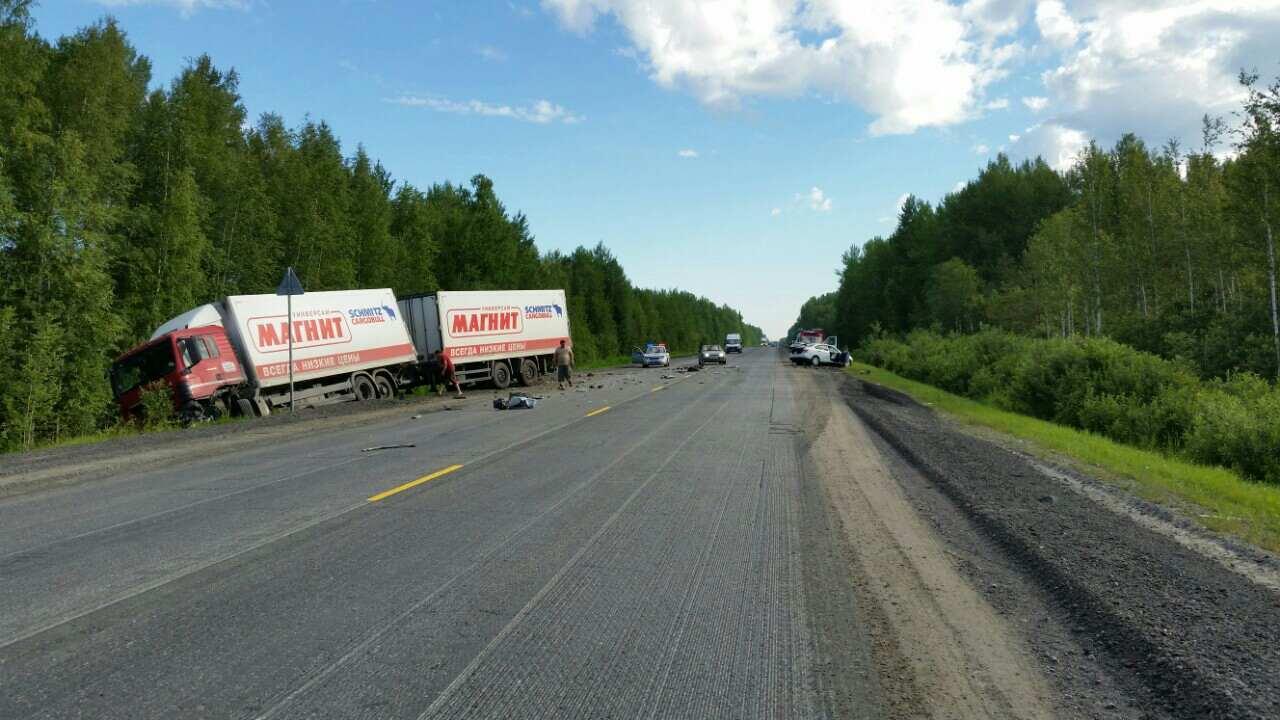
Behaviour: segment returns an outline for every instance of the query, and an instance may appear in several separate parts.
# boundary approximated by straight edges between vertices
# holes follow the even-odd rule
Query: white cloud
[[[1027,97],[1023,97],[1022,102],[1026,107],[1034,112],[1040,112],[1046,108],[1049,102],[1048,98],[1039,96],[1031,96]]]
[[[911,193],[904,193],[900,195],[896,202],[895,209],[897,213],[901,212],[907,201],[911,197]]]
[[[978,144],[972,147],[972,151],[976,154],[981,155],[985,155],[989,153],[990,149],[986,144]]]
[[[119,7],[137,5],[162,5],[171,6],[179,9],[184,16],[188,16],[201,9],[230,9],[247,10],[253,0],[95,0],[100,4],[112,7]]]
[[[806,196],[810,209],[820,212],[829,212],[832,207],[832,202],[818,186],[813,186]]]
[[[496,62],[505,62],[508,58],[507,53],[502,50],[492,46],[484,45],[476,48],[475,53],[485,60]]]
[[[689,159],[695,159],[699,157],[699,153],[693,149],[682,149],[677,152],[678,157]]]
[[[953,187],[952,192],[958,192],[964,189],[968,185],[967,181],[961,180],[956,183]]]
[[[987,37],[998,37],[1015,33],[1025,18],[1031,0],[969,0],[961,6],[961,16],[971,22]]]
[[[1045,107],[1053,107],[1054,115],[1023,137],[1016,150],[1046,150],[1046,159],[1058,167],[1083,138],[1093,137],[1106,146],[1126,132],[1137,132],[1153,145],[1177,137],[1189,145],[1197,142],[1201,115],[1230,116],[1244,98],[1235,76],[1243,68],[1273,68],[1276,47],[1280,47],[1280,0],[1096,0],[1077,9],[1077,18],[1069,17],[1061,3],[1046,1],[1037,6],[1037,23],[1047,41],[1053,38],[1061,50],[1041,77],[1047,92]]]
[[[586,34],[601,16],[610,15],[618,22],[655,82],[664,87],[684,89],[709,106],[735,107],[744,99],[759,97],[792,97],[814,94],[854,103],[875,117],[870,128],[873,134],[908,133],[922,127],[951,125],[977,116],[984,105],[985,88],[1005,74],[1005,66],[1021,53],[1021,46],[1005,37],[1018,27],[1008,20],[1011,10],[1026,6],[1016,0],[973,0],[960,6],[943,0],[870,0],[856,4],[839,0],[724,0],[714,3],[692,3],[685,0],[541,0],[568,30]]]
[[[775,207],[770,210],[770,215],[774,217],[781,215],[783,211],[779,207]]]
[[[436,111],[457,114],[473,114],[485,116],[500,117],[541,124],[547,124],[557,122],[569,124],[579,122],[583,119],[563,107],[546,100],[539,100],[527,106],[496,105],[477,100],[462,102],[436,97],[426,97],[403,94],[397,97],[385,99],[388,102],[409,107],[424,107]]]
[[[1042,37],[1051,45],[1061,48],[1069,47],[1075,44],[1080,34],[1079,26],[1069,13],[1062,0],[1043,0],[1037,4],[1035,15],[1036,24]]]
[[[1022,135],[1016,134],[1009,134],[1008,139],[1010,143],[1017,143],[1020,139]]]
[[[1017,142],[1019,151],[1030,157],[1039,156],[1057,170],[1065,170],[1071,168],[1080,152],[1088,145],[1089,137],[1082,131],[1054,123],[1043,123],[1027,129]]]
[[[1000,97],[985,104],[984,108],[988,110],[996,110],[1007,109],[1010,104],[1008,98]]]

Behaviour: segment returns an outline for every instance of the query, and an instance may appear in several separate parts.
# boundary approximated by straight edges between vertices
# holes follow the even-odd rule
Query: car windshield
[[[717,345],[704,345],[702,349],[705,352],[717,352],[722,349]]]
[[[117,398],[142,385],[146,385],[167,375],[175,369],[176,365],[170,343],[166,341],[143,349],[117,362],[111,369],[110,374],[113,390]]]

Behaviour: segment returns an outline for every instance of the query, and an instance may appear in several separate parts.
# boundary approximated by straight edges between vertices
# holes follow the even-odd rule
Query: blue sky
[[[55,38],[111,13],[153,63],[156,82],[168,82],[189,58],[208,52],[219,66],[237,68],[248,113],[278,112],[292,125],[309,116],[332,125],[350,153],[360,142],[398,178],[419,186],[488,174],[509,209],[525,211],[541,248],[566,250],[603,241],[619,257],[635,285],[687,289],[733,306],[775,338],[786,330],[806,297],[834,289],[841,252],[891,229],[897,205],[906,192],[937,201],[1003,148],[1016,158],[1039,154],[1064,167],[1088,136],[1109,144],[1124,130],[1137,130],[1155,144],[1175,135],[1192,142],[1202,112],[1226,113],[1240,98],[1229,78],[1242,66],[1275,67],[1280,11],[1275,1],[1147,0],[1139,10],[1114,0],[1065,4],[1057,0],[853,1],[731,0],[700,5],[676,0],[474,0],[469,2],[230,0],[45,0],[35,13],[40,33]]]

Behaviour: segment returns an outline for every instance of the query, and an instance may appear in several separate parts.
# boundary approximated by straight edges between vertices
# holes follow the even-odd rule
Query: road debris
[[[375,446],[362,449],[364,453],[386,450],[404,448],[415,448],[417,444],[410,443],[405,444],[396,444]]]
[[[534,408],[541,397],[533,396],[533,397],[520,393],[512,393],[507,399],[495,398],[493,402],[494,409],[499,410],[528,409]]]

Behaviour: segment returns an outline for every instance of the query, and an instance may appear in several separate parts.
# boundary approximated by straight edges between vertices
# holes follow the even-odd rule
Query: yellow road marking
[[[377,494],[368,498],[368,502],[376,502],[398,493],[412,488],[463,468],[463,464],[455,464],[396,487]]]
[[[612,406],[605,406],[587,413],[585,417],[592,417],[608,411]]]

